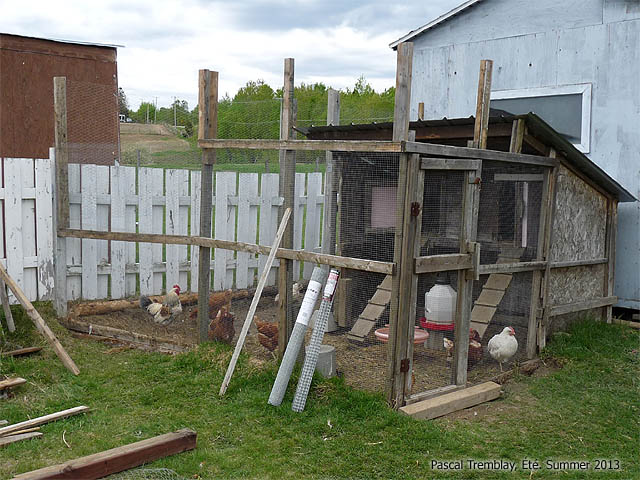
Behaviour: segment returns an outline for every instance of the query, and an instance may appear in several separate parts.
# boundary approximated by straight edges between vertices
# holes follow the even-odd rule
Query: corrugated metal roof
[[[390,48],[396,49],[398,44],[402,42],[408,41],[427,30],[446,21],[450,18],[458,14],[483,0],[469,0],[432,21],[414,30],[397,40],[389,44]]]
[[[114,44],[105,44],[99,43],[69,40],[53,38],[39,37],[27,35],[23,35],[10,33],[6,32],[0,32],[0,35],[8,35],[16,37],[29,38],[39,40],[51,41],[55,42],[88,46],[102,47],[109,48],[124,48],[124,45]]]
[[[569,163],[606,191],[614,195],[621,202],[634,202],[638,200],[614,179],[581,152],[570,142],[533,112],[522,115],[494,115],[489,117],[489,124],[504,123],[511,123],[517,119],[525,119],[530,132],[548,146],[552,147],[566,158]],[[314,126],[296,129],[307,137],[312,137],[316,134],[335,132],[362,131],[385,129],[393,130],[393,122],[384,123],[319,126]],[[410,129],[415,129],[421,127],[436,127],[470,125],[475,124],[475,116],[465,118],[424,120],[418,120],[410,123]]]

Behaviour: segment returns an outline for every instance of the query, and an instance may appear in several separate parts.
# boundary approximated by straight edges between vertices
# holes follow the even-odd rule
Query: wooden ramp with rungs
[[[497,383],[491,382],[486,382],[481,384],[459,390],[401,407],[398,411],[417,419],[433,419],[460,410],[474,406],[498,398],[501,392],[501,387]]]
[[[490,275],[473,307],[471,315],[471,328],[475,329],[479,333],[480,337],[484,337],[484,334],[493,318],[504,295],[512,280],[512,274],[496,274]],[[497,264],[512,263],[519,262],[525,248],[517,247],[503,248],[497,259]]]
[[[382,283],[378,286],[376,291],[359,317],[348,334],[347,339],[362,343],[369,334],[388,306],[391,298],[392,276],[387,274]]]

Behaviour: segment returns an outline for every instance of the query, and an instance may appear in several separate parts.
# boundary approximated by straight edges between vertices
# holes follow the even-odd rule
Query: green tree
[[[128,116],[129,114],[129,106],[127,97],[123,89],[124,88],[119,87],[118,90],[118,96],[119,114],[124,114],[122,115]]]

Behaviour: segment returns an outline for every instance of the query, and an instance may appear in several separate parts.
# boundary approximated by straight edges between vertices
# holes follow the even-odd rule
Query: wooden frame
[[[481,165],[481,160],[456,158],[451,159],[447,158],[438,158],[422,157],[420,168],[424,170],[477,170]]]

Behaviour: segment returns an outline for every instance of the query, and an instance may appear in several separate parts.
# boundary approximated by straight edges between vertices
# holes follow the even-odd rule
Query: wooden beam
[[[206,70],[199,70],[199,117],[198,138],[217,138],[218,93],[218,72]],[[200,245],[198,260],[198,326],[200,343],[208,340],[208,299],[211,282],[211,252],[210,247]],[[203,150],[201,180],[199,231],[201,237],[211,237],[211,232],[213,181],[213,168],[216,158],[216,150]]]
[[[7,325],[9,332],[15,332],[15,325],[10,307],[6,286],[5,282],[0,278],[0,301],[1,301]],[[2,329],[0,325],[0,332],[2,332]]]
[[[486,382],[475,386],[458,390],[402,407],[399,411],[416,419],[431,419],[446,415],[450,413],[477,405],[498,398],[501,392],[501,386],[493,382]]]
[[[481,160],[467,159],[460,159],[434,158],[422,157],[421,165],[421,169],[426,170],[476,170],[481,163]]]
[[[54,77],[54,135],[55,147],[54,151],[55,165],[54,191],[56,207],[53,214],[54,231],[69,227],[69,200],[68,167],[69,152],[68,151],[67,118],[66,77]],[[55,277],[54,286],[54,308],[58,317],[64,317],[67,313],[67,289],[66,266],[66,243],[64,239],[56,235],[55,239],[54,272]]]
[[[34,431],[29,432],[21,433],[18,434],[5,436],[0,438],[0,449],[8,445],[16,442],[33,438],[39,438],[44,434]]]
[[[636,329],[640,329],[640,323],[636,321],[628,321],[620,319],[614,318],[613,320],[612,318],[612,323],[626,326],[630,328]]]
[[[48,423],[54,421],[80,414],[89,412],[89,407],[83,406],[79,406],[69,409],[68,409],[51,414],[35,418],[0,428],[0,437],[16,432]]]
[[[495,174],[493,180],[496,181],[524,182],[544,182],[544,174]]]
[[[550,267],[552,269],[573,267],[582,266],[594,265],[605,264],[610,261],[606,258],[598,258],[596,259],[581,260],[567,261],[561,261],[551,262]]]
[[[558,165],[559,161],[553,158],[540,156],[514,153],[492,150],[484,150],[467,147],[463,147],[415,142],[406,142],[401,144],[402,150],[408,153],[418,153],[424,155],[428,155],[474,159],[489,160],[552,167]]]
[[[408,396],[406,402],[407,405],[419,402],[431,398],[440,396],[444,394],[456,391],[465,388],[464,386],[454,385],[445,385],[447,386],[440,387]]]
[[[220,389],[219,394],[221,396],[225,394],[229,383],[232,376],[250,326],[253,321],[254,315],[273,263],[277,249],[285,233],[288,222],[292,212],[291,208],[287,208],[283,216],[270,253],[265,264],[250,306],[237,342],[230,362]],[[282,290],[278,293],[282,294]]]
[[[424,120],[424,102],[419,102],[418,107],[418,120]]]
[[[327,254],[336,254],[336,228],[337,206],[338,177],[332,151],[326,151],[325,185],[323,225],[322,244],[322,253]],[[340,92],[330,88],[328,92],[327,121],[327,125],[339,125],[340,121]]]
[[[7,273],[3,266],[0,263],[0,277],[11,290],[16,298],[23,307],[28,315],[33,321],[37,328],[49,342],[52,346],[58,357],[69,371],[76,375],[80,373],[78,368],[57,339],[51,330],[17,284]]]
[[[69,229],[58,232],[62,237],[82,238],[149,243],[206,246],[210,248],[220,248],[235,251],[240,251],[266,255],[270,254],[270,247],[253,244],[193,236],[188,236],[157,234],[149,234],[125,232],[109,232],[90,230]],[[310,262],[329,265],[337,267],[393,275],[395,263],[360,259],[333,255],[328,255],[282,248],[279,248],[276,254],[277,258]]]
[[[547,156],[549,152],[549,147],[536,138],[531,135],[525,133],[524,138],[524,142],[531,146],[534,150],[538,151],[540,155]]]
[[[480,275],[499,273],[511,273],[543,270],[546,268],[547,262],[543,261],[531,261],[529,262],[522,262],[498,264],[486,264],[480,265],[479,270]]]
[[[76,479],[91,480],[101,478],[148,463],[167,456],[195,449],[197,436],[195,431],[188,429],[183,429],[175,432],[162,435],[73,460],[19,475],[13,478],[22,480],[65,479]]]
[[[524,119],[518,119],[513,121],[512,128],[509,151],[513,153],[522,153],[523,140],[525,132],[525,128],[526,124]]]
[[[445,254],[439,255],[417,257],[415,259],[415,265],[414,272],[417,274],[435,272],[454,270],[465,270],[473,267],[471,254]]]
[[[223,149],[278,150],[305,151],[330,151],[353,152],[373,152],[400,153],[402,148],[401,144],[397,142],[362,140],[281,140],[258,139],[204,139],[198,141],[198,147],[205,149]]]
[[[479,79],[478,84],[475,123],[474,130],[473,145],[475,148],[486,149],[487,145],[487,136],[490,107],[491,82],[493,61],[484,59],[480,63]]]
[[[415,155],[400,155],[396,199],[396,216],[393,259],[398,266],[398,274],[392,278],[391,300],[389,321],[390,325],[387,360],[387,399],[392,408],[398,408],[404,404],[406,377],[411,368],[402,368],[410,361],[408,355],[409,331],[409,317],[411,306],[407,303],[411,299],[413,280],[414,234],[418,226],[410,214],[410,204],[415,192],[417,175],[421,172],[419,168],[419,157]],[[413,44],[409,43],[400,43],[397,50],[396,83],[392,140],[398,142],[409,140],[409,112],[410,108]]]
[[[614,305],[618,300],[616,296],[611,296],[607,297],[603,297],[592,299],[566,304],[556,305],[549,307],[549,315],[550,317],[596,308]]]
[[[26,347],[28,348],[24,348],[5,352],[0,352],[0,357],[17,356],[28,355],[39,351],[42,350],[42,347]]]
[[[606,201],[608,206],[607,211],[606,237],[605,252],[609,260],[605,273],[603,288],[603,294],[606,296],[612,296],[614,292],[615,253],[617,229],[617,216],[618,202],[614,199],[610,198]],[[608,323],[612,323],[612,306],[605,306],[603,314],[604,320]]]

